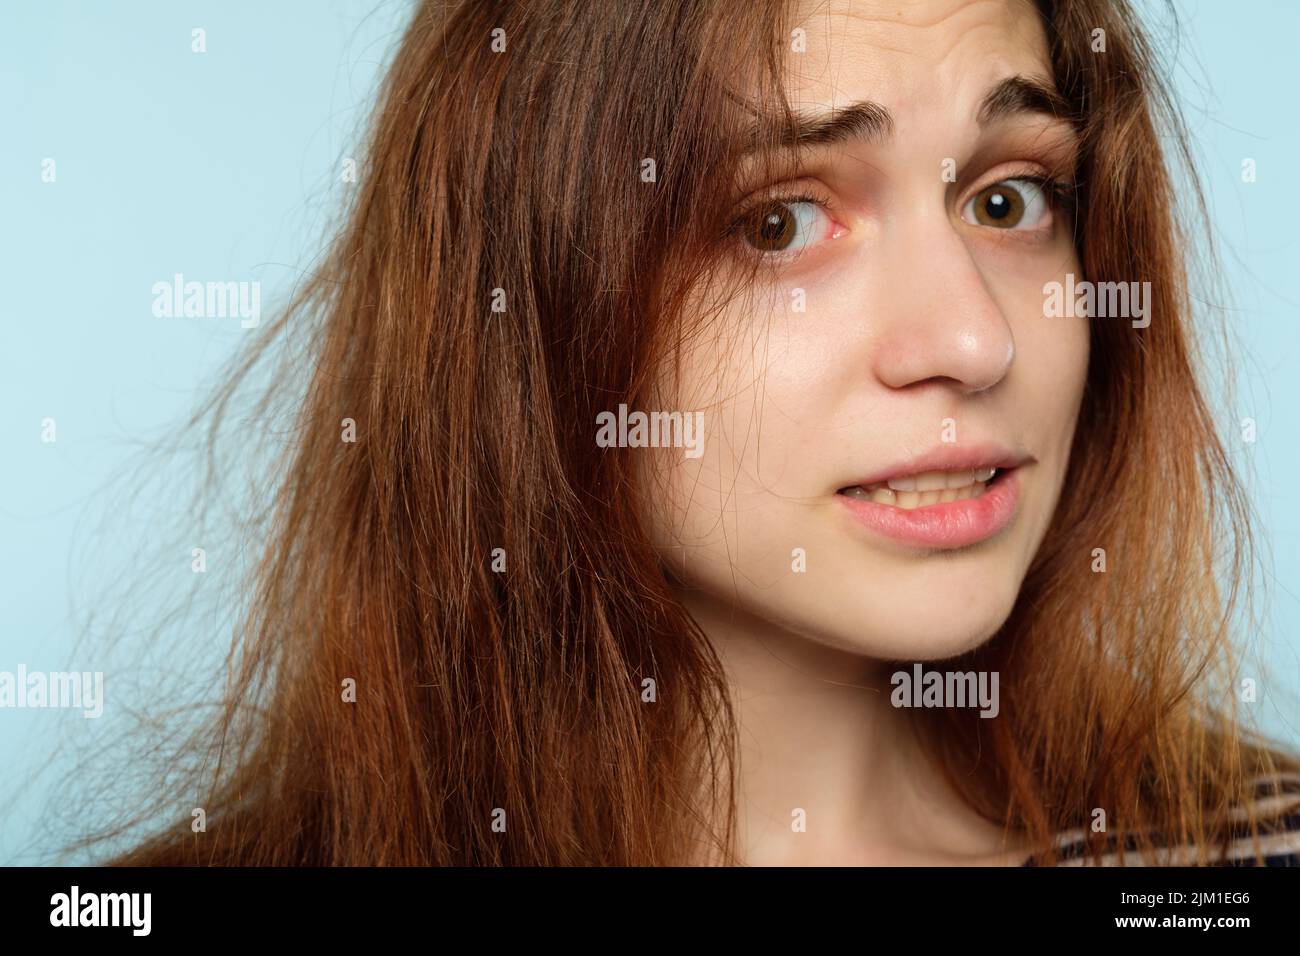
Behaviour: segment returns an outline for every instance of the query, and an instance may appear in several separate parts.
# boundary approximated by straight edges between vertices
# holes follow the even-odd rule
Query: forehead
[[[798,0],[791,27],[802,29],[805,49],[799,53],[793,39],[787,62],[790,70],[788,91],[795,108],[828,108],[867,98],[886,106],[904,126],[909,115],[958,110],[970,116],[986,90],[1005,77],[1017,74],[1051,78],[1046,34],[1032,0],[836,0]]]

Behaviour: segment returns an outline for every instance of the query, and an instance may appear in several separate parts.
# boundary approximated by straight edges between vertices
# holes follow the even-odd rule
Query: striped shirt
[[[1285,773],[1254,781],[1252,804],[1257,816],[1259,832],[1253,835],[1249,832],[1247,810],[1239,807],[1230,814],[1234,829],[1225,851],[1217,844],[1208,863],[1213,866],[1239,866],[1300,867],[1300,773]],[[1162,847],[1138,851],[1136,838],[1129,837],[1124,842],[1125,852],[1122,859],[1114,839],[1098,861],[1088,855],[1087,831],[1081,828],[1060,834],[1055,841],[1058,854],[1057,866],[1103,865],[1154,866],[1190,866],[1198,864],[1198,854],[1195,846]],[[1024,866],[1041,866],[1036,855],[1025,862]],[[1261,858],[1256,857],[1257,848]]]

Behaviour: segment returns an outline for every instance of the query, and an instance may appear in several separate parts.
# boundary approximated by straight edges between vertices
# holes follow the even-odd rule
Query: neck
[[[688,594],[683,601],[718,652],[729,682],[739,733],[737,852],[741,862],[752,865],[918,865],[1016,863],[1025,856],[1020,847],[1004,843],[1000,828],[979,816],[952,791],[922,747],[908,712],[890,705],[892,666],[806,638],[705,597]]]

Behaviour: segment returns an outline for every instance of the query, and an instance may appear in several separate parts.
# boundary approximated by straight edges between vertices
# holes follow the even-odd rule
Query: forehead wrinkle
[[[1013,7],[1019,7],[1023,13],[1037,21],[1038,11],[1030,0],[960,0],[946,12],[929,21],[896,17],[872,16],[861,11],[862,3],[855,7],[851,4],[838,6],[829,0],[818,0],[811,9],[797,19],[801,22],[819,16],[827,18],[837,17],[890,27],[930,29],[963,13],[967,13],[977,8],[990,6],[1012,20],[1023,19],[1014,15]],[[903,8],[908,11],[917,11],[920,5],[910,1]],[[899,5],[891,2],[890,7]]]
[[[963,56],[973,38],[991,29],[1014,37],[1013,44],[1000,43],[999,69],[988,72],[990,84],[1015,73],[1052,75],[1046,36],[1034,7],[1023,0],[979,0],[950,8],[930,20],[911,20],[875,15],[858,7],[833,6],[821,0],[812,11],[821,22],[822,37],[809,36],[811,53],[816,42],[822,46],[811,69],[800,69],[799,60],[791,58],[791,77],[799,86],[791,95],[800,102],[836,106],[849,99],[875,99],[890,107],[880,94],[845,95],[844,84],[885,72],[878,67],[880,53],[933,62],[927,69],[959,72],[958,81],[950,81],[953,88],[966,89],[971,84],[959,81],[970,73],[969,67],[953,64],[953,58]],[[997,18],[968,28],[932,29],[959,16],[988,11],[990,7]],[[900,43],[887,34],[899,31],[931,30],[933,35],[920,37],[920,42]],[[858,25],[858,29],[837,29],[831,24],[836,20]],[[817,91],[811,98],[802,95]],[[1015,15],[1018,7],[1025,15]]]

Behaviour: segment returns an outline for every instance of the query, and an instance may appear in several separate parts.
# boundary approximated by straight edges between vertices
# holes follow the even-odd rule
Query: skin
[[[982,645],[1005,622],[1048,527],[1062,487],[1089,357],[1086,319],[1043,317],[1043,284],[1080,271],[1066,213],[1056,208],[1033,229],[1008,230],[967,220],[967,200],[998,181],[1055,170],[1073,154],[1070,126],[1042,114],[1013,115],[981,127],[975,116],[988,89],[1016,74],[1051,80],[1046,38],[1031,6],[1011,0],[925,0],[905,4],[837,1],[797,6],[794,23],[807,31],[807,51],[790,57],[790,97],[797,111],[817,112],[863,99],[882,104],[894,117],[892,137],[816,148],[788,176],[745,186],[749,197],[815,195],[818,204],[799,206],[808,225],[796,254],[763,254],[738,242],[738,254],[764,257],[764,275],[686,355],[667,408],[704,410],[704,453],[696,459],[661,449],[655,459],[666,485],[650,506],[657,544],[683,600],[719,652],[734,690],[741,731],[741,851],[751,864],[942,864],[1019,862],[1025,849],[961,804],[921,754],[904,711],[890,706],[892,661],[940,661]],[[1020,471],[1022,494],[1013,523],[991,539],[957,550],[922,549],[882,537],[853,520],[836,490],[940,445],[945,418],[955,421],[957,445],[992,441],[1032,458]],[[795,808],[806,812],[806,833],[790,827]],[[956,160],[956,182],[943,181],[943,160]],[[796,547],[806,553],[806,572],[791,569]],[[791,308],[795,288],[804,289],[806,311]]]

